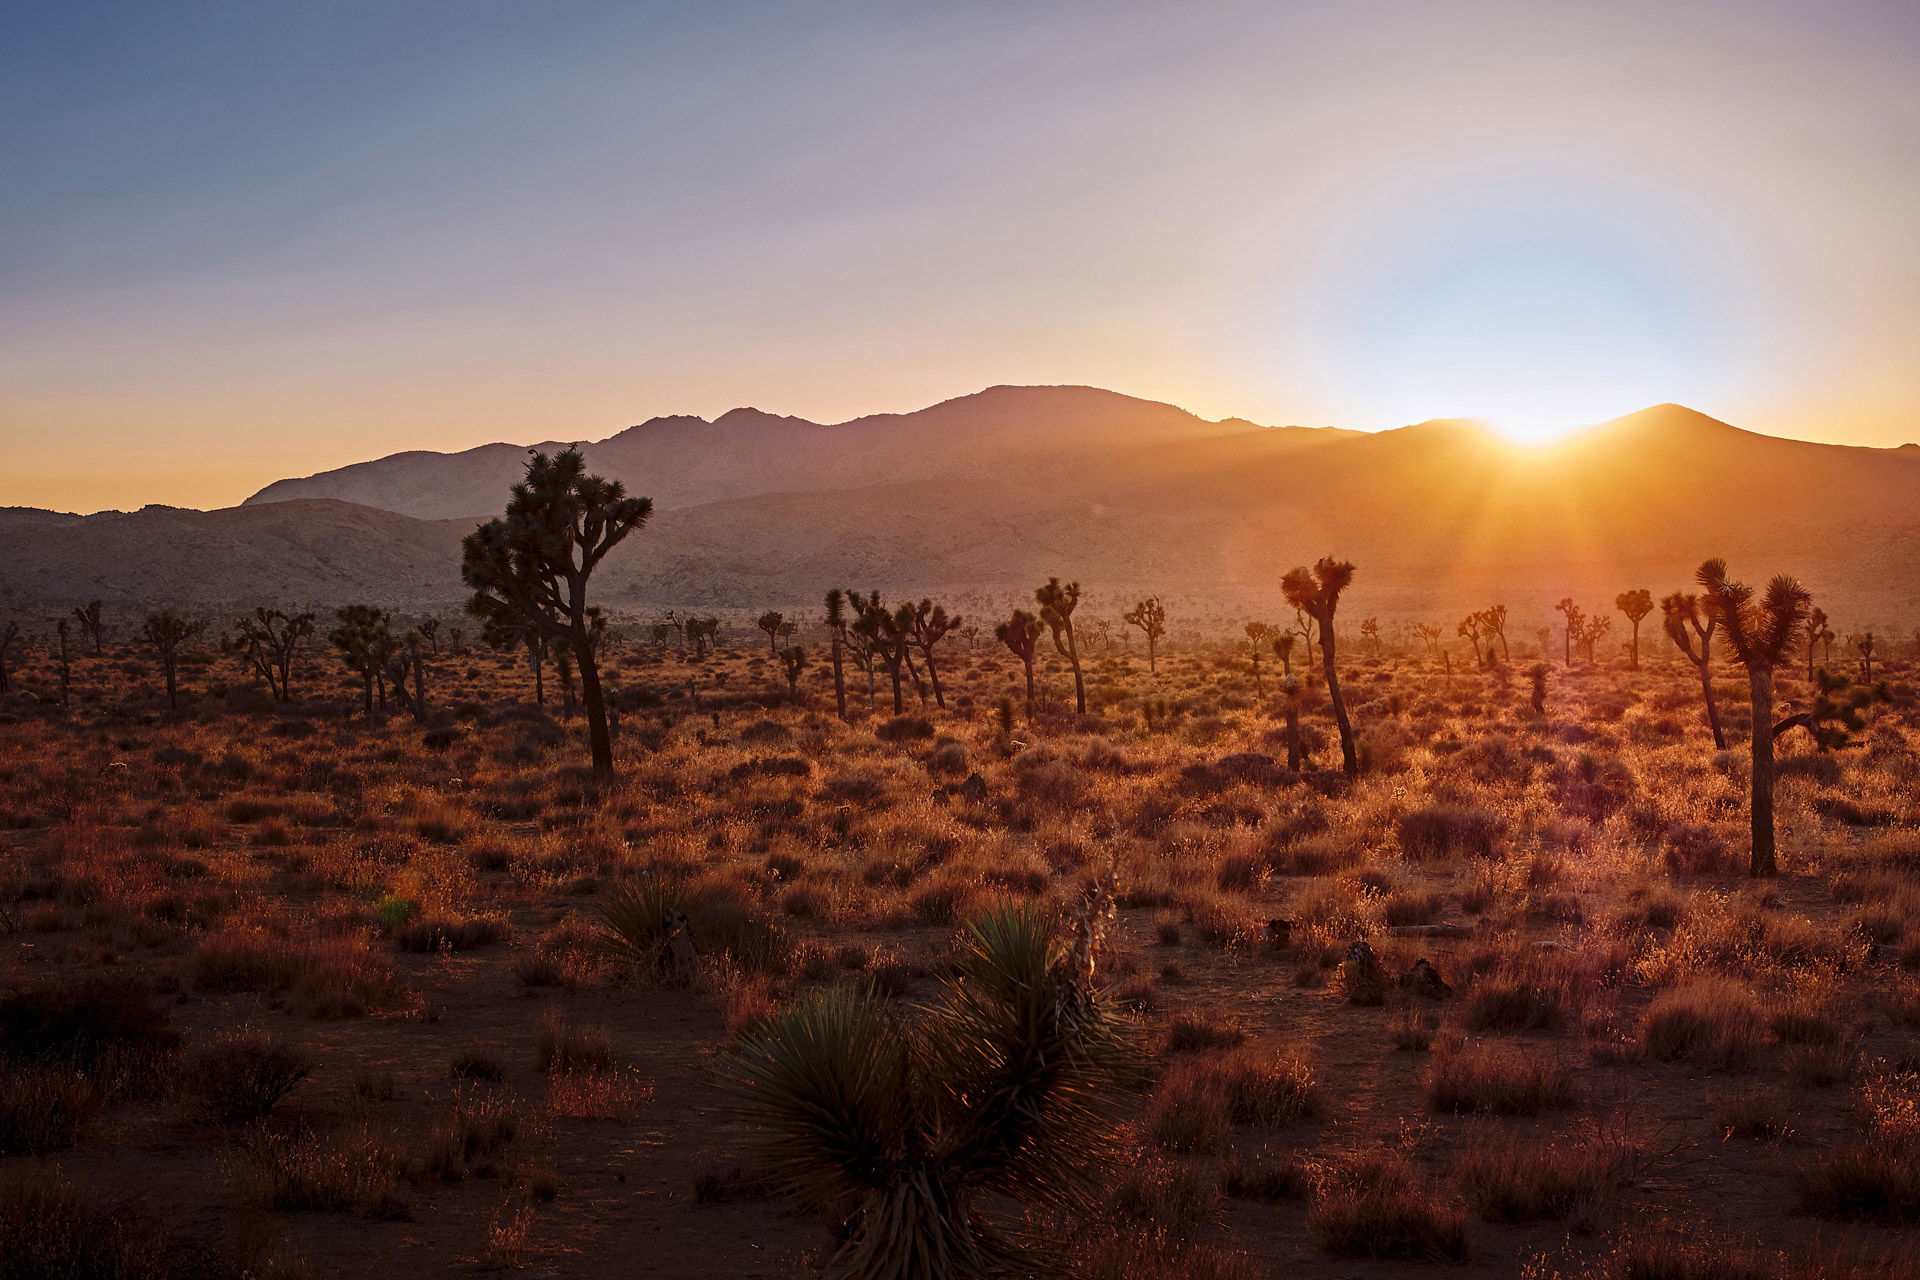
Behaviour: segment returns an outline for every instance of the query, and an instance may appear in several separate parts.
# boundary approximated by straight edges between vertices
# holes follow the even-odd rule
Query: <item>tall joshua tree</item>
[[[545,668],[550,652],[550,640],[544,631],[530,624],[504,617],[490,618],[481,621],[481,639],[491,648],[503,653],[522,648],[526,651],[526,660],[534,678],[537,707],[545,707]]]
[[[799,698],[799,679],[810,664],[805,649],[797,644],[779,650],[779,656],[789,688],[789,697],[796,702]]]
[[[1598,642],[1611,628],[1611,618],[1603,614],[1597,614],[1583,619],[1576,638],[1579,644],[1585,649],[1588,666],[1597,666],[1596,647]]]
[[[83,606],[73,608],[72,615],[88,637],[95,657],[101,656],[105,629],[102,601],[96,599]]]
[[[1294,677],[1291,668],[1291,659],[1294,647],[1299,638],[1297,633],[1290,629],[1280,628],[1271,637],[1271,644],[1274,654],[1281,662],[1283,669],[1283,680],[1290,680]]]
[[[1264,697],[1264,692],[1260,670],[1260,660],[1262,651],[1271,637],[1273,629],[1268,623],[1256,620],[1246,623],[1244,628],[1249,642],[1251,659],[1251,668],[1255,689],[1256,697]]]
[[[1706,612],[1724,629],[1737,660],[1747,669],[1752,707],[1751,758],[1751,845],[1750,874],[1756,878],[1777,874],[1773,812],[1773,676],[1775,667],[1790,656],[1796,635],[1805,622],[1810,606],[1810,594],[1793,577],[1777,575],[1757,601],[1752,587],[1728,580],[1723,560],[1713,559],[1702,564],[1696,574]]]
[[[1358,776],[1358,762],[1351,725],[1338,680],[1334,618],[1341,595],[1354,579],[1355,565],[1324,556],[1309,570],[1303,567],[1290,570],[1283,579],[1282,589],[1289,605],[1317,622],[1322,663],[1329,697],[1341,739],[1344,771],[1349,777]]]
[[[1561,599],[1555,606],[1555,611],[1562,613],[1564,619],[1563,664],[1571,668],[1573,660],[1573,648],[1581,629],[1584,614],[1571,597]]]
[[[276,702],[286,703],[291,700],[290,679],[294,653],[301,642],[315,633],[315,615],[309,611],[290,615],[280,610],[258,607],[252,617],[239,619],[232,636],[222,641],[222,651],[238,656],[269,685],[270,694]]]
[[[1041,609],[1040,617],[1049,630],[1056,649],[1069,663],[1074,679],[1076,713],[1082,715],[1086,713],[1085,685],[1072,615],[1080,600],[1081,590],[1077,582],[1062,585],[1057,577],[1036,589],[1035,598]]]
[[[848,620],[846,592],[839,587],[827,591],[824,600],[825,624],[828,630],[838,718],[847,721],[847,711],[843,659],[843,647]]]
[[[1726,750],[1727,742],[1719,720],[1711,673],[1711,643],[1719,623],[1702,605],[1701,596],[1685,593],[1674,593],[1662,598],[1663,627],[1669,638],[1696,669],[1701,682],[1706,713],[1716,750]]]
[[[513,487],[504,517],[479,526],[463,543],[462,578],[475,592],[467,608],[481,618],[504,616],[534,624],[571,652],[579,674],[588,723],[592,770],[604,779],[613,772],[612,746],[606,704],[600,680],[587,595],[590,576],[612,549],[651,517],[651,499],[628,497],[620,483],[587,474],[581,452],[569,447],[550,457],[535,451],[526,465],[526,479]]]
[[[1165,611],[1158,596],[1151,596],[1136,603],[1135,607],[1123,614],[1123,621],[1143,631],[1146,639],[1151,674],[1157,674],[1156,646],[1159,639],[1165,632]]]
[[[354,604],[336,610],[337,627],[329,634],[329,642],[339,651],[346,666],[363,678],[364,713],[372,715],[377,690],[381,704],[385,705],[385,683],[387,666],[398,651],[400,642],[392,633],[388,614],[373,605]]]
[[[1485,666],[1482,654],[1480,640],[1482,620],[1480,613],[1470,613],[1458,624],[1457,635],[1470,640],[1475,657],[1475,667]]]
[[[1615,601],[1616,608],[1629,619],[1632,629],[1630,648],[1630,668],[1637,671],[1639,667],[1639,632],[1641,623],[1652,611],[1654,606],[1650,592],[1645,589],[1636,589],[1619,594]]]
[[[1027,719],[1032,720],[1034,712],[1035,692],[1034,669],[1038,639],[1045,625],[1037,616],[1023,609],[1015,609],[1008,621],[998,624],[995,631],[996,637],[1022,661],[1024,674]]]
[[[1853,636],[1851,640],[1860,656],[1862,663],[1861,680],[1863,685],[1870,685],[1872,680],[1872,663],[1875,650],[1875,638],[1871,631]]]
[[[785,621],[784,615],[777,611],[768,611],[759,616],[755,625],[769,636],[770,652],[777,660],[779,652],[778,640],[780,631]]]
[[[167,610],[147,615],[143,628],[143,638],[154,647],[162,665],[170,710],[177,710],[178,647],[199,632],[203,624],[198,620],[185,619]]]

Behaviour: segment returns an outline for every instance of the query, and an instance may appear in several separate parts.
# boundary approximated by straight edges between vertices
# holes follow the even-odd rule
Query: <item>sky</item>
[[[456,449],[496,440],[598,439],[659,413],[717,414],[740,404],[825,421],[914,408],[999,383],[1084,383],[1266,423],[1384,428],[1440,416],[1483,416],[1524,437],[1672,400],[1770,434],[1885,447],[1920,438],[1920,9],[1908,0],[1227,0],[886,4],[326,0],[316,3],[3,0],[0,35],[0,504],[72,509],[232,505],[266,483],[409,448]]]

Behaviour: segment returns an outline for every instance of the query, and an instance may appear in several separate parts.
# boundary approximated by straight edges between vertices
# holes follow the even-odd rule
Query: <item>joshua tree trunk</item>
[[[1710,662],[1706,660],[1703,654],[1703,660],[1699,665],[1699,670],[1708,722],[1717,750],[1725,750],[1728,745],[1717,712],[1717,704],[1713,687]]]
[[[1351,725],[1338,680],[1334,629],[1330,618],[1321,618],[1319,622],[1321,656],[1331,702],[1342,745],[1343,770],[1349,778],[1358,775],[1358,763]]]
[[[597,669],[597,661],[591,641],[586,635],[584,622],[576,631],[573,647],[581,685],[581,696],[587,714],[592,771],[600,778],[610,778],[613,773],[611,738],[604,695]]]
[[[1640,622],[1639,618],[1630,616],[1632,631],[1630,649],[1630,670],[1639,671],[1639,652],[1638,637]]]
[[[830,636],[831,655],[836,697],[837,714],[843,722],[847,720],[847,709],[840,630],[836,627],[831,629]]]
[[[1755,878],[1770,877],[1777,873],[1774,831],[1773,795],[1774,767],[1773,742],[1773,672],[1771,666],[1755,665],[1749,668],[1750,694],[1752,707],[1751,758],[1751,848],[1750,875]]]
[[[1067,657],[1073,673],[1075,691],[1076,715],[1086,715],[1086,698],[1083,674],[1077,648],[1077,631],[1070,625],[1066,628],[1067,650]]]
[[[1147,638],[1150,669],[1150,674],[1157,675],[1157,665],[1155,639],[1154,635],[1149,631]]]
[[[1023,661],[1026,709],[1027,718],[1030,724],[1034,715],[1036,692],[1034,673],[1034,664],[1031,656],[1026,656]]]
[[[902,662],[900,657],[894,657],[888,662],[888,666],[892,684],[892,690],[893,710],[895,715],[903,714],[904,709],[902,683]]]
[[[923,647],[924,662],[936,705],[940,710],[945,710],[943,691],[939,679],[931,645]]]
[[[1299,722],[1299,710],[1297,698],[1292,691],[1288,691],[1285,701],[1285,713],[1287,736],[1288,768],[1295,772],[1299,771],[1303,762],[1304,754]]]

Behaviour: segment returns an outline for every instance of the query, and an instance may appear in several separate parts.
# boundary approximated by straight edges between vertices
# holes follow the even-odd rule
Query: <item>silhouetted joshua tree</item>
[[[784,615],[777,611],[768,611],[759,616],[755,625],[768,635],[771,653],[777,660],[779,651],[778,638],[780,630],[785,621]]]
[[[1807,677],[1810,682],[1815,681],[1815,664],[1817,648],[1824,635],[1830,637],[1831,633],[1828,629],[1828,617],[1821,608],[1814,607],[1810,611],[1803,630],[1806,648],[1807,666]]]
[[[1773,733],[1776,738],[1796,727],[1804,728],[1822,753],[1851,745],[1851,735],[1866,727],[1862,711],[1878,698],[1885,697],[1884,684],[1881,690],[1853,687],[1847,677],[1831,673],[1822,668],[1815,672],[1816,692],[1807,710],[1787,717],[1773,726]]]
[[[545,707],[544,673],[550,650],[549,639],[543,630],[533,625],[508,618],[490,618],[482,620],[481,638],[488,646],[503,653],[523,648],[535,683],[536,705]]]
[[[1034,668],[1038,641],[1045,624],[1033,614],[1023,609],[1016,608],[1008,621],[998,624],[995,631],[996,637],[1021,660],[1023,666],[1027,717],[1030,722],[1034,714],[1035,692]]]
[[[944,697],[937,670],[934,651],[935,646],[963,621],[959,615],[948,616],[943,606],[924,599],[912,610],[908,636],[910,643],[921,652],[937,708],[945,709]]]
[[[1662,598],[1663,627],[1669,638],[1696,669],[1701,683],[1706,714],[1716,750],[1726,750],[1727,743],[1719,720],[1711,673],[1711,642],[1719,623],[1702,605],[1700,596],[1684,593],[1674,593]]]
[[[1593,615],[1582,620],[1576,639],[1585,651],[1589,667],[1598,664],[1595,651],[1597,643],[1611,628],[1611,618],[1606,615]]]
[[[439,618],[430,617],[421,621],[415,629],[427,643],[432,654],[438,656],[439,652],[438,637],[442,625]]]
[[[1299,635],[1288,629],[1279,629],[1271,636],[1271,643],[1274,654],[1280,659],[1283,667],[1283,679],[1291,679],[1293,674],[1291,670],[1291,656]]]
[[[1477,613],[1470,613],[1457,626],[1457,635],[1469,639],[1472,646],[1476,667],[1481,667],[1485,665],[1482,655],[1480,643],[1481,616]]]
[[[462,578],[475,593],[467,608],[479,617],[503,616],[537,625],[557,644],[568,647],[578,670],[587,716],[592,770],[602,778],[612,776],[612,742],[588,610],[587,588],[591,575],[612,549],[651,517],[651,500],[628,497],[620,483],[587,474],[580,451],[569,447],[550,457],[535,451],[527,463],[525,480],[514,486],[504,516],[480,526],[463,541]]]
[[[1305,697],[1305,683],[1288,673],[1283,678],[1281,689],[1285,722],[1289,769],[1297,772],[1308,759],[1300,727],[1300,716]],[[1286,637],[1290,641],[1295,637],[1289,632]]]
[[[337,627],[329,634],[329,641],[340,653],[347,668],[363,676],[364,712],[370,715],[374,708],[377,690],[381,705],[385,704],[385,683],[387,666],[399,649],[399,639],[392,634],[388,615],[376,606],[355,603],[336,610]]]
[[[72,615],[90,640],[93,652],[96,657],[101,656],[105,629],[102,601],[96,599],[81,607],[73,608]]]
[[[1875,638],[1871,632],[1852,636],[1852,643],[1860,655],[1862,664],[1861,679],[1863,685],[1870,685],[1872,681],[1872,663],[1875,650]]]
[[[1086,711],[1085,685],[1072,615],[1079,602],[1081,591],[1078,582],[1062,585],[1058,578],[1051,578],[1035,591],[1036,602],[1041,606],[1040,618],[1050,631],[1055,648],[1069,663],[1074,679],[1076,714],[1084,715]]]
[[[1439,657],[1439,642],[1443,632],[1440,626],[1424,623],[1415,623],[1413,629],[1426,646],[1430,656]]]
[[[1341,594],[1351,583],[1356,569],[1351,563],[1324,557],[1311,569],[1295,568],[1283,577],[1282,590],[1288,604],[1318,623],[1321,657],[1329,695],[1341,739],[1344,771],[1349,777],[1358,776],[1358,762],[1351,725],[1338,681],[1334,619]]]
[[[826,593],[824,599],[825,616],[824,621],[828,631],[836,701],[836,713],[845,722],[848,718],[844,675],[843,650],[848,621],[846,591],[834,587]]]
[[[1546,710],[1545,704],[1549,669],[1545,662],[1536,662],[1528,670],[1531,684],[1530,704],[1535,713],[1544,715]]]
[[[417,629],[409,629],[400,640],[385,669],[385,678],[401,705],[416,721],[423,723],[428,719],[427,697],[422,656],[422,637]],[[412,689],[407,688],[411,678]]]
[[[1262,650],[1270,639],[1273,629],[1269,624],[1257,620],[1246,623],[1244,629],[1249,641],[1251,660],[1251,667],[1256,697],[1264,697],[1264,691],[1260,671],[1260,659]]]
[[[1573,648],[1579,634],[1584,614],[1570,596],[1556,604],[1555,611],[1562,613],[1564,618],[1563,661],[1566,666],[1571,667],[1573,662]]]
[[[1492,639],[1497,638],[1500,644],[1502,661],[1511,660],[1506,634],[1508,611],[1506,604],[1491,606],[1478,614],[1483,633],[1488,636],[1489,656],[1491,656]]]
[[[315,632],[315,615],[309,611],[290,615],[280,610],[258,607],[251,618],[242,618],[236,624],[233,634],[222,641],[222,651],[239,657],[268,684],[271,696],[279,703],[291,702],[290,679],[294,653],[300,643]]]
[[[1618,594],[1615,602],[1616,608],[1628,618],[1632,627],[1632,636],[1630,644],[1630,669],[1638,671],[1640,655],[1638,638],[1641,623],[1654,609],[1651,593],[1645,589],[1636,589]]]
[[[1728,580],[1724,561],[1715,558],[1702,564],[1695,577],[1702,589],[1702,606],[1725,632],[1737,660],[1747,668],[1752,708],[1751,757],[1751,876],[1766,877],[1777,874],[1773,812],[1773,675],[1775,667],[1789,656],[1810,607],[1810,594],[1794,579],[1784,575],[1775,577],[1757,602],[1751,587]]]
[[[199,632],[204,624],[199,620],[185,619],[166,609],[146,616],[142,636],[157,651],[163,670],[170,710],[177,710],[177,679],[179,646]]]
[[[801,676],[810,664],[805,649],[798,645],[792,645],[779,651],[779,656],[788,685],[790,698],[797,702],[799,697],[798,684]]]
[[[1380,628],[1377,618],[1370,617],[1363,620],[1359,629],[1361,634],[1369,643],[1370,648],[1375,655],[1379,654],[1380,642]]]
[[[21,634],[21,629],[17,620],[9,620],[0,629],[0,694],[9,693],[11,688],[8,660],[9,651]]]
[[[1133,609],[1123,614],[1123,621],[1143,631],[1146,639],[1151,674],[1157,674],[1156,646],[1158,641],[1165,631],[1165,612],[1159,597],[1153,596],[1137,602]]]

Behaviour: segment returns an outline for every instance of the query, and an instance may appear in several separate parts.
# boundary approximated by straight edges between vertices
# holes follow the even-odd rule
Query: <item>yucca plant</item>
[[[1055,1250],[1023,1227],[1011,1209],[1067,1212],[1087,1206],[1098,1176],[1116,1154],[1113,1102],[1137,1062],[1133,1039],[1091,984],[1094,911],[1075,946],[1058,938],[1038,911],[1022,905],[976,917],[964,929],[953,974],[932,1003],[899,1010],[868,990],[834,988],[782,1012],[743,1036],[721,1061],[721,1079],[743,1118],[759,1130],[765,1169],[787,1194],[827,1216],[840,1238],[827,1272],[844,1280],[936,1280],[1052,1273],[1062,1264]]]

